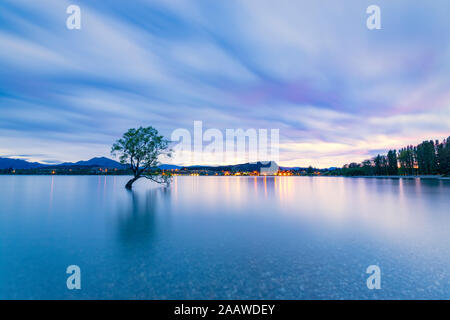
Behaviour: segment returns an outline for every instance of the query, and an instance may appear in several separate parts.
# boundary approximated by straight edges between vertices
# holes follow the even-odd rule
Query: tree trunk
[[[125,187],[126,189],[131,190],[132,188],[132,184],[141,177],[139,176],[137,177],[135,177],[128,181]]]

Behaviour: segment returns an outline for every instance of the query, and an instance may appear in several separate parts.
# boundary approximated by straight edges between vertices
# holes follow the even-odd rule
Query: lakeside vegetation
[[[144,145],[149,144],[148,150],[138,150],[134,148],[142,138],[137,139],[137,131],[136,131],[132,139],[127,139],[117,151],[124,151],[123,147],[126,147],[126,152],[122,154],[121,163],[107,158],[94,158],[90,160],[73,163],[66,163],[58,165],[43,165],[35,163],[25,163],[27,167],[19,168],[11,166],[0,170],[0,174],[35,175],[133,175],[133,182],[142,177],[146,177],[162,183],[167,183],[171,176],[184,175],[217,176],[254,176],[263,175],[261,169],[268,166],[259,162],[234,165],[212,166],[192,166],[184,167],[172,165],[159,165],[156,155],[166,151],[170,152],[165,143],[161,144],[163,138],[155,133],[154,135],[144,134]],[[386,155],[379,154],[371,159],[366,160],[360,163],[348,163],[341,168],[332,168],[318,169],[310,166],[306,168],[298,167],[294,168],[280,167],[273,172],[265,175],[284,176],[387,176],[438,176],[450,177],[450,137],[441,141],[426,140],[415,146],[410,145],[398,150],[389,150]],[[130,154],[134,160],[132,164]]]
[[[125,187],[131,191],[133,183],[142,178],[145,178],[161,184],[169,185],[171,180],[171,173],[162,173],[158,168],[159,163],[158,158],[163,155],[167,157],[171,157],[171,151],[169,148],[169,140],[165,139],[162,135],[159,135],[157,130],[150,126],[145,128],[141,127],[136,129],[132,128],[123,134],[122,138],[118,139],[113,145],[111,149],[111,154],[118,157],[121,164],[127,166],[133,174],[133,178],[128,181]]]
[[[424,141],[420,144],[416,146],[407,146],[398,150],[389,150],[386,155],[378,155],[371,159],[366,160],[361,163],[354,163],[346,164],[341,168],[327,173],[330,175],[353,176],[387,176],[410,175],[437,175],[450,176],[450,136],[441,142],[432,140]]]

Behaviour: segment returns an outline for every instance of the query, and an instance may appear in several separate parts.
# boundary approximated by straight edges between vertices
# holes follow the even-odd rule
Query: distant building
[[[278,173],[279,169],[279,167],[277,163],[273,161],[272,161],[265,163],[263,162],[259,170],[261,175],[274,175]]]

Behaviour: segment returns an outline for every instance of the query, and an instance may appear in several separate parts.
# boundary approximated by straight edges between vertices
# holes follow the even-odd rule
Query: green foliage
[[[398,157],[398,159],[400,163],[400,173],[403,174],[413,175],[415,172],[415,151],[414,147],[410,146],[408,146],[408,147],[400,149]]]
[[[159,135],[157,130],[152,127],[140,127],[137,129],[129,129],[123,136],[114,143],[111,149],[111,154],[119,159],[122,164],[128,164],[135,177],[127,183],[127,188],[131,188],[132,184],[141,177],[147,178],[156,182],[168,184],[170,181],[170,175],[163,174],[157,167],[160,164],[158,159],[162,156],[171,157],[171,151],[168,147],[169,143],[163,136]]]
[[[387,155],[387,171],[389,175],[397,175],[398,173],[398,165],[397,154],[396,150],[389,150],[388,154]]]
[[[435,174],[438,168],[437,161],[436,150],[433,141],[424,141],[416,147],[416,152],[417,162],[418,168],[420,173],[425,174]]]
[[[449,137],[440,144],[437,145],[437,158],[438,172],[445,175],[449,176],[450,174],[450,137]]]
[[[378,154],[373,160],[375,168],[375,174],[378,175],[387,175],[387,160],[385,156],[382,156]]]
[[[363,161],[361,164],[352,163],[343,167],[342,169],[336,170],[336,174],[350,176],[377,175],[414,175],[418,174],[429,175],[433,174],[450,175],[450,137],[441,142],[425,141],[417,146],[408,146],[401,149],[397,152],[396,150],[389,150],[386,156],[382,155],[378,155],[372,159]]]

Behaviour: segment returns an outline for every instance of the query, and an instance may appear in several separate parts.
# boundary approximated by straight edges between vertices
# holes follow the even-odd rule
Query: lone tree
[[[123,136],[114,143],[111,149],[111,155],[118,157],[121,164],[128,164],[134,175],[132,179],[128,181],[125,187],[130,190],[134,182],[141,178],[146,178],[159,183],[169,185],[171,181],[171,175],[162,172],[157,167],[159,164],[158,160],[159,156],[163,155],[171,157],[171,151],[168,147],[169,141],[162,136],[158,135],[158,131],[151,126],[146,128],[140,127],[137,129],[129,129]]]

